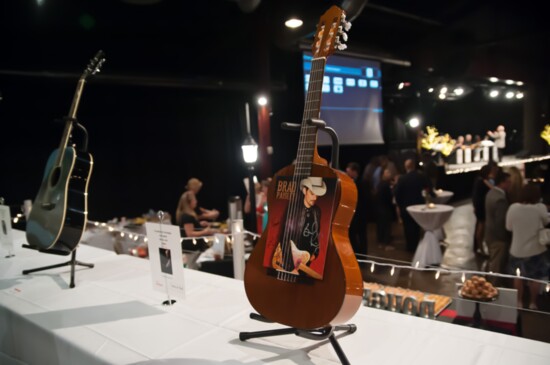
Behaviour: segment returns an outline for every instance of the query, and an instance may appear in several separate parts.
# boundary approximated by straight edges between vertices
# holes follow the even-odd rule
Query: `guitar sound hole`
[[[58,167],[57,167],[53,169],[50,178],[50,185],[53,186],[57,185],[57,184],[59,181],[61,173],[61,169]]]

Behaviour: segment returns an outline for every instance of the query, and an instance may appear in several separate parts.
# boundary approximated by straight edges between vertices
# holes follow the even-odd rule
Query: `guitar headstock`
[[[90,76],[92,76],[99,72],[100,72],[102,66],[106,59],[105,60],[105,55],[103,51],[99,50],[96,54],[89,62],[86,68],[83,73],[82,78],[84,79]]]
[[[343,10],[336,6],[333,6],[327,10],[320,19],[317,29],[312,47],[312,52],[314,58],[327,56],[333,54],[335,49],[342,50],[346,49],[347,45],[343,43],[348,39],[346,32],[351,28],[351,23],[346,21],[346,16]]]

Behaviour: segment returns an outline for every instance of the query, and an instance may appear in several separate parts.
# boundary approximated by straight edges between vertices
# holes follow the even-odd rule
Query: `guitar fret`
[[[306,97],[305,106],[297,154],[297,166],[294,171],[297,173],[304,173],[304,175],[309,175],[311,171],[311,164],[313,160],[313,155],[316,145],[317,127],[308,125],[307,120],[314,118],[318,118],[319,114],[321,98],[322,86],[324,75],[325,58],[312,59],[312,67],[310,73],[310,78],[308,90]]]

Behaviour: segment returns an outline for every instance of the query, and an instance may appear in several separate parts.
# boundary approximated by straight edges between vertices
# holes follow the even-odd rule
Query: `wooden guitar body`
[[[345,322],[353,316],[361,304],[363,287],[362,276],[348,237],[348,230],[355,208],[357,193],[354,182],[344,173],[319,164],[312,164],[312,175],[329,178],[337,178],[336,203],[332,221],[331,234],[327,250],[324,275],[322,280],[310,280],[303,283],[280,280],[263,266],[265,247],[268,231],[265,231],[248,259],[244,279],[246,293],[251,304],[257,311],[269,320],[300,329],[312,329]],[[275,175],[286,176],[293,175],[295,166],[288,166]],[[275,187],[273,182],[268,193],[268,207],[275,198]],[[268,221],[267,230],[271,226]]]
[[[357,190],[354,182],[345,174],[331,168],[317,153],[317,127],[307,122],[311,119],[319,118],[326,58],[335,48],[344,49],[340,41],[348,38],[343,29],[349,29],[350,24],[345,21],[345,12],[334,5],[320,19],[312,48],[312,62],[295,164],[284,168],[275,175],[268,192],[268,224],[247,262],[244,278],[245,290],[251,304],[260,314],[270,320],[299,329],[308,330],[344,323],[354,315],[362,302],[363,285],[361,272],[348,237],[348,231],[357,201]]]
[[[54,249],[70,253],[77,245],[80,240],[87,221],[87,197],[88,183],[91,175],[93,163],[92,156],[88,153],[79,152],[72,147],[66,147],[60,167],[54,167],[60,149],[55,150],[49,157],[42,182],[31,211],[27,225],[26,236],[29,244],[40,249]]]

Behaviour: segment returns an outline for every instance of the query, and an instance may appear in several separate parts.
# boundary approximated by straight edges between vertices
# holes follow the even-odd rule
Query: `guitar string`
[[[285,226],[281,247],[284,265],[283,269],[290,267],[294,267],[291,239],[296,243],[300,237],[300,231],[297,225],[303,214],[304,206],[300,186],[301,180],[310,176],[312,164],[316,133],[316,127],[307,124],[308,119],[318,117],[320,100],[319,94],[322,90],[322,84],[325,59],[323,58],[312,59],[312,65],[308,90],[302,122],[302,131],[298,146],[298,154],[292,179],[292,185],[294,189],[287,211],[288,221],[293,223]],[[295,281],[296,275],[285,271],[280,275],[282,280],[289,281]]]
[[[293,266],[292,245],[291,247],[290,239],[295,239],[294,235],[295,227],[297,223],[295,219],[297,208],[298,185],[297,187],[298,179],[298,171],[301,171],[303,158],[301,152],[304,141],[304,120],[305,116],[308,112],[308,107],[310,96],[310,91],[313,87],[313,84],[310,79],[310,84],[306,98],[304,113],[304,117],[302,121],[301,131],[299,140],[297,157],[292,178],[292,186],[294,191],[291,197],[287,210],[287,221],[292,223],[285,225],[283,240],[281,247],[284,265],[283,264],[283,269],[287,270],[289,268]],[[282,276],[282,280],[289,281],[291,274],[285,271]],[[314,67],[312,67],[312,75]]]

